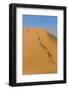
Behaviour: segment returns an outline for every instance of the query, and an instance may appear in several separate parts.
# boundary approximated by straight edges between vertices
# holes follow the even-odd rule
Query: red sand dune
[[[23,59],[24,57],[23,64],[23,72],[24,70],[23,74],[26,75],[31,74],[29,75],[34,74],[42,74],[53,73],[57,73],[57,41],[56,37],[51,34],[46,30],[41,28],[26,28],[22,31],[25,31],[23,32],[24,38],[24,42],[23,40],[24,44],[24,55]]]

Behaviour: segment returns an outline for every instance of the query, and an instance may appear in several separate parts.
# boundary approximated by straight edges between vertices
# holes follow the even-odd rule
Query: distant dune
[[[24,42],[23,40],[24,44],[24,55],[23,59],[24,57],[23,62],[23,72],[24,70],[23,74],[26,75],[31,74],[29,75],[34,74],[44,74],[53,73],[57,73],[57,38],[50,33],[49,34],[48,30],[41,28],[25,28],[23,33],[24,37]]]

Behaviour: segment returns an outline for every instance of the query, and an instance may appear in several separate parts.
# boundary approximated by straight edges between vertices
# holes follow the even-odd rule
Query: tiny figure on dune
[[[27,32],[30,32],[29,28],[28,30],[27,28]]]
[[[47,55],[48,53],[48,57],[51,57],[52,56],[48,50]]]
[[[49,58],[50,58],[53,64],[55,64],[54,59],[53,61],[52,56],[49,51],[47,53]]]

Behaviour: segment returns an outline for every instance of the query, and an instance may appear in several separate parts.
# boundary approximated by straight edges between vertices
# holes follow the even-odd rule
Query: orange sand
[[[22,31],[25,31],[23,32],[24,38],[24,42],[23,40],[24,44],[24,50],[23,65],[23,73],[24,75],[39,74],[55,73],[57,73],[57,41],[56,37],[49,33],[48,31],[41,28],[26,28]]]

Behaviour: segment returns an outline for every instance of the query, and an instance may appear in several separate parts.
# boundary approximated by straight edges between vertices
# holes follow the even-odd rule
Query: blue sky
[[[23,16],[24,28],[26,27],[27,28],[31,27],[34,28],[39,27],[40,28],[44,28],[49,29],[47,30],[53,34],[53,35],[57,36],[57,16],[44,16],[30,15],[25,15]]]

